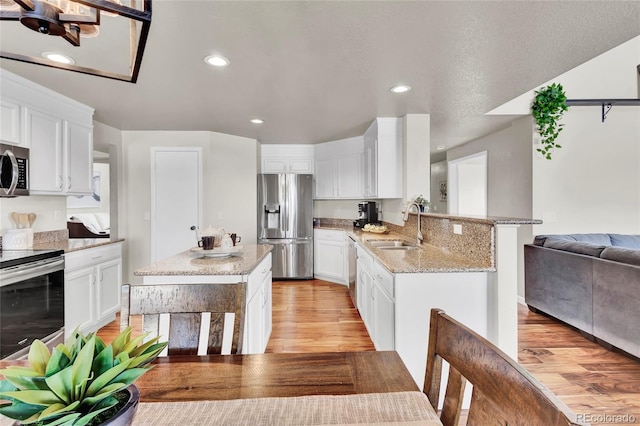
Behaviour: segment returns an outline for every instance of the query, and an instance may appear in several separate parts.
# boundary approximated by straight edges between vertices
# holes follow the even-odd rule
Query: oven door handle
[[[64,258],[59,259],[42,261],[42,263],[36,262],[36,266],[32,263],[25,265],[21,265],[13,269],[0,271],[0,287],[12,284],[32,278],[44,275],[64,269]]]

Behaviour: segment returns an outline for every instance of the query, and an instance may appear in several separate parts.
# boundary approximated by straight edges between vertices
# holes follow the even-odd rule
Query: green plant
[[[427,206],[431,203],[429,201],[422,196],[422,194],[421,194],[415,198],[414,201],[415,202],[419,205],[423,206]]]
[[[47,425],[89,425],[95,417],[118,404],[118,394],[151,368],[150,364],[166,346],[168,342],[158,343],[158,337],[142,343],[147,334],[131,339],[131,328],[127,328],[116,337],[111,344],[107,345],[95,334],[83,335],[76,330],[66,342],[55,347],[52,352],[39,340],[35,340],[31,345],[28,357],[29,367],[19,366],[10,366],[0,372],[6,378],[0,382],[0,400],[10,401],[0,405],[0,414],[20,421],[24,424]]]
[[[564,112],[568,110],[566,103],[566,95],[561,84],[554,83],[535,92],[535,98],[531,106],[531,112],[536,124],[536,129],[541,137],[542,148],[536,148],[546,159],[551,159],[551,154],[555,148],[562,148],[555,141],[562,129],[563,124],[558,123]]]

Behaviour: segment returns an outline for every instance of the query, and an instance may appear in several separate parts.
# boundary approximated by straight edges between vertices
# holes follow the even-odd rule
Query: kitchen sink
[[[417,245],[406,241],[400,240],[374,240],[368,242],[374,247],[383,250],[409,250],[418,249]]]

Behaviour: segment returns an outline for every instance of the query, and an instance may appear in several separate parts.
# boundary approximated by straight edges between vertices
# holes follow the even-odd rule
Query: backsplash
[[[37,232],[34,232],[33,237],[33,244],[36,245],[38,244],[55,242],[67,240],[68,238],[68,229],[60,229],[60,230]],[[2,250],[2,238],[0,238],[0,250]]]
[[[454,218],[447,216],[434,214],[421,215],[421,231],[424,238],[423,242],[475,261],[479,262],[487,267],[495,267],[495,229],[493,223],[489,220],[466,218]],[[404,226],[400,226],[387,222],[383,222],[391,231],[401,234],[413,242],[417,237],[417,214],[410,214],[408,219]],[[454,234],[453,229],[454,224],[462,226],[462,234]]]

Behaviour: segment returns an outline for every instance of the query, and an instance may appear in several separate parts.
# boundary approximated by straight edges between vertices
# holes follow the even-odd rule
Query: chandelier
[[[24,25],[9,29],[5,23],[0,36],[0,57],[13,60],[41,65],[135,83],[137,79],[151,22],[151,0],[141,0],[139,9],[137,0],[0,0],[0,21],[15,21]],[[20,33],[25,27],[43,36],[52,36],[66,41],[65,45],[80,49],[82,38],[99,38],[101,25],[107,27],[108,21],[115,18],[129,20],[129,24],[116,26],[118,32],[111,30],[105,38],[112,39],[126,37],[128,42],[117,44],[112,41],[108,45],[111,50],[103,53],[113,54],[114,45],[128,47],[126,70],[113,71],[82,64],[76,64],[74,60],[68,59],[65,63],[39,56],[33,52],[39,46],[46,48],[53,42]],[[83,52],[78,55],[85,57],[100,56],[100,52],[108,48],[97,48],[95,43],[86,49],[95,48],[95,52]],[[5,47],[13,48],[13,51],[5,50]]]

